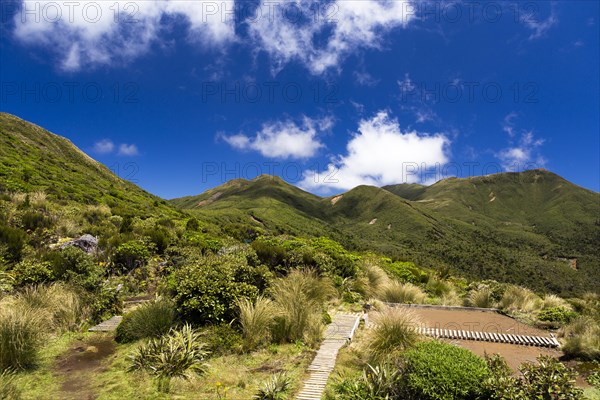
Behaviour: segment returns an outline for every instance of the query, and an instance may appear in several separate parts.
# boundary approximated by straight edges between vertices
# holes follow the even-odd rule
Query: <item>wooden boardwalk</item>
[[[88,329],[88,331],[95,332],[110,332],[115,331],[122,320],[123,316],[113,316],[113,317],[95,326]]]
[[[488,332],[472,331],[456,330],[432,328],[420,327],[418,330],[420,334],[427,336],[438,338],[481,341],[504,343],[531,346],[557,348],[561,345],[552,334],[548,337],[537,336],[519,335]]]
[[[303,388],[296,398],[299,400],[320,400],[322,396],[330,374],[334,367],[339,350],[351,340],[359,324],[361,315],[359,314],[347,314],[341,313],[335,315],[331,324],[327,327],[323,341],[315,357],[307,369],[310,373],[309,377],[305,382]]]

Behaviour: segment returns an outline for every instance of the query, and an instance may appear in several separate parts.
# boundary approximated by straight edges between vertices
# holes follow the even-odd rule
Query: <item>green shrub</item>
[[[163,254],[171,242],[171,237],[170,233],[166,228],[157,226],[153,229],[146,231],[144,234],[150,241],[155,248],[158,254]]]
[[[50,227],[52,224],[52,219],[40,212],[31,211],[27,211],[22,215],[21,219],[21,223],[24,229],[28,231],[34,231],[38,229],[42,229]]]
[[[407,308],[393,307],[386,307],[384,310],[373,313],[372,318],[374,326],[369,332],[367,343],[368,354],[375,360],[382,360],[396,355],[400,352],[415,345],[419,339],[420,336],[418,332],[420,321],[416,313],[412,310]]]
[[[243,255],[234,254],[224,256],[208,255],[188,264],[184,264],[169,277],[169,287],[173,294],[178,310],[186,319],[202,323],[232,321],[237,315],[236,302],[239,297],[256,298],[259,290],[254,284],[262,279],[261,270],[249,267]]]
[[[15,265],[12,271],[12,275],[14,276],[16,286],[34,285],[47,282],[53,280],[53,272],[51,268],[51,264],[48,262],[39,262],[31,260],[23,260]]]
[[[253,350],[262,344],[269,343],[271,339],[271,332],[277,313],[277,309],[271,300],[260,296],[253,303],[248,299],[240,299],[237,303],[239,310],[239,321],[242,329],[244,340],[244,350]]]
[[[278,373],[273,375],[271,379],[262,386],[253,397],[253,399],[260,400],[282,400],[288,398],[286,394],[289,390],[291,385],[291,379],[284,373]]]
[[[426,341],[418,344],[404,353],[402,357],[402,374],[401,389],[404,394],[404,398],[424,400],[450,400],[477,399],[482,393],[482,382],[489,376],[489,370],[484,360],[465,349],[438,341]]]
[[[397,281],[391,280],[383,288],[381,292],[381,299],[386,302],[393,303],[416,304],[420,304],[424,303],[427,297],[425,293],[418,287],[410,283],[403,284]]]
[[[206,344],[206,348],[212,355],[219,356],[235,353],[239,353],[243,347],[243,339],[241,334],[230,324],[223,324],[211,325],[205,328],[201,332],[202,339]]]
[[[540,356],[537,363],[526,363],[521,366],[520,371],[522,375],[519,384],[521,390],[527,399],[552,399],[575,400],[582,398],[582,391],[574,385],[577,373],[552,357],[546,356]]]
[[[115,338],[117,342],[124,343],[146,338],[158,337],[169,332],[175,321],[176,313],[175,308],[172,302],[166,299],[158,299],[158,300],[146,303],[137,308],[124,316],[123,320],[117,328]]]
[[[44,333],[47,328],[47,319],[45,313],[18,303],[6,304],[6,299],[3,304],[0,304],[0,371],[11,368],[16,370],[29,368],[36,365],[39,355],[39,351],[43,344]]]
[[[561,306],[557,307],[547,308],[540,311],[537,316],[538,320],[548,322],[553,322],[561,324],[566,324],[572,321],[576,316],[577,318],[577,313],[566,308]]]
[[[113,257],[113,262],[118,271],[126,273],[138,267],[145,265],[150,257],[150,253],[147,246],[143,242],[137,241],[129,241],[118,246]]]
[[[116,288],[106,284],[102,284],[93,291],[88,291],[81,293],[84,297],[84,303],[89,307],[90,318],[91,322],[97,323],[115,315],[121,315],[123,303],[120,292]]]
[[[10,227],[0,223],[0,244],[4,245],[0,247],[1,250],[4,246],[4,254],[0,253],[0,257],[4,257],[8,262],[17,262],[21,260],[22,256],[22,252],[25,245],[27,236],[25,232],[20,229]]]
[[[199,333],[186,324],[181,330],[171,330],[169,334],[160,338],[153,339],[137,348],[131,356],[131,364],[129,370],[144,370],[156,376],[158,383],[159,391],[169,392],[171,379],[176,378],[188,379],[190,372],[201,374],[205,372],[207,368],[205,361],[208,354],[205,348],[205,344],[201,342]]]
[[[407,282],[415,284],[425,283],[429,280],[428,274],[424,271],[420,269],[412,262],[408,262],[396,261],[387,265],[386,268],[392,275],[403,282]]]
[[[92,257],[77,247],[70,246],[58,251],[49,253],[47,257],[50,261],[54,276],[57,279],[70,282],[89,290],[95,290],[100,283],[103,271],[94,261]]]
[[[186,230],[191,231],[198,231],[200,228],[200,222],[195,218],[190,218],[186,223]]]

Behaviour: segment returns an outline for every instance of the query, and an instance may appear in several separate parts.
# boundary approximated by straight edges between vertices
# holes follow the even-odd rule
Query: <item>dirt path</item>
[[[105,371],[104,360],[115,352],[115,345],[112,335],[96,334],[84,341],[78,341],[72,344],[68,351],[59,357],[56,362],[54,368],[54,372],[56,376],[62,383],[60,391],[60,399],[94,400],[97,397],[94,390],[93,379],[97,373]]]

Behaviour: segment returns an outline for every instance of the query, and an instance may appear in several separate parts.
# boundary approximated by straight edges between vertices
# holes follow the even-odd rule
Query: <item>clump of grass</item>
[[[496,306],[495,302],[493,298],[493,294],[492,290],[488,287],[484,286],[477,290],[471,291],[468,296],[465,300],[466,305],[471,307],[488,308],[492,308]]]
[[[45,313],[27,306],[12,299],[5,300],[0,305],[0,370],[10,369],[9,368],[17,370],[29,368],[37,364],[39,351],[43,343],[44,335],[47,325],[47,317]]]
[[[30,193],[29,192],[29,196],[30,204],[35,207],[42,207],[46,205],[47,199],[46,193],[42,191],[38,191]]]
[[[564,343],[561,349],[569,356],[581,358],[589,360],[600,360],[600,324],[592,318],[586,316],[582,316],[577,318],[571,323],[562,329],[559,334],[564,338]]]
[[[81,321],[85,314],[85,311],[80,301],[79,297],[74,291],[59,283],[55,283],[50,285],[41,285],[28,287],[18,294],[17,301],[27,307],[37,311],[46,317],[49,330],[62,332],[74,330],[78,328]]]
[[[129,371],[144,370],[156,376],[159,390],[166,393],[170,391],[170,383],[173,378],[189,379],[190,371],[199,375],[206,372],[208,365],[204,362],[209,353],[205,349],[205,344],[200,341],[200,335],[187,324],[180,330],[171,330],[169,334],[160,338],[152,339],[147,343],[138,347],[130,357],[131,361]]]
[[[129,342],[145,338],[158,337],[169,332],[175,322],[176,312],[174,304],[169,299],[160,299],[143,304],[125,316],[117,329],[115,339],[121,343]]]
[[[282,400],[288,398],[286,394],[288,392],[291,385],[291,379],[284,373],[277,373],[272,376],[271,379],[262,386],[253,397],[253,399],[260,400]]]
[[[462,300],[461,298],[455,290],[451,290],[450,292],[443,294],[440,298],[440,303],[441,305],[450,306],[458,306],[462,304]]]
[[[565,300],[558,296],[553,294],[549,294],[551,295],[545,295],[543,299],[542,305],[541,309],[560,308],[564,308],[569,310],[573,310],[570,304]]]
[[[15,385],[14,380],[14,371],[8,369],[0,372],[0,399],[9,400],[21,400],[21,392],[19,388]]]
[[[514,312],[531,313],[540,309],[542,305],[542,300],[531,291],[525,288],[517,286],[511,286],[506,289],[502,298],[499,303],[500,308],[508,312]]]
[[[426,287],[426,291],[431,294],[435,296],[440,297],[451,292],[453,290],[452,285],[440,279],[431,278],[427,283]]]
[[[269,342],[271,338],[271,330],[278,314],[278,310],[270,299],[259,296],[254,303],[247,299],[240,299],[238,302],[240,324],[242,328],[244,341],[243,346],[245,350],[251,350],[256,348],[265,343]]]
[[[323,331],[322,315],[325,301],[335,294],[335,290],[329,281],[318,277],[314,272],[294,270],[287,276],[274,281],[270,289],[270,293],[278,311],[272,332],[273,339],[280,342],[302,340],[309,345],[315,345],[319,340]]]
[[[389,280],[389,278],[383,269],[382,269],[377,265],[367,259],[361,266],[362,271],[365,278],[366,284],[366,295],[373,297],[378,296],[383,288]]]
[[[420,338],[418,331],[420,320],[415,312],[407,308],[399,307],[388,307],[382,311],[377,311],[372,314],[372,318],[374,326],[369,333],[367,341],[367,351],[374,360],[382,360],[390,356],[413,346]]]
[[[403,284],[397,281],[390,280],[382,290],[381,297],[383,301],[391,303],[419,304],[423,304],[428,296],[418,287],[410,283]]]

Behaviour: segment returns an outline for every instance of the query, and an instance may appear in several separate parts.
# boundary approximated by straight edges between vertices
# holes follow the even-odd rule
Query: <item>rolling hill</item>
[[[275,177],[262,176],[251,181],[237,179],[200,195],[171,200],[171,204],[186,209],[205,219],[250,224],[271,232],[313,236],[328,235],[352,248],[363,251],[378,251],[396,259],[411,260],[430,268],[449,267],[472,278],[481,279],[491,278],[525,285],[541,291],[551,291],[570,294],[599,289],[600,269],[600,194],[577,186],[548,171],[534,170],[521,173],[506,173],[466,179],[449,178],[428,187],[419,185],[396,185],[383,188],[360,186],[338,196],[322,198],[303,191]]]

